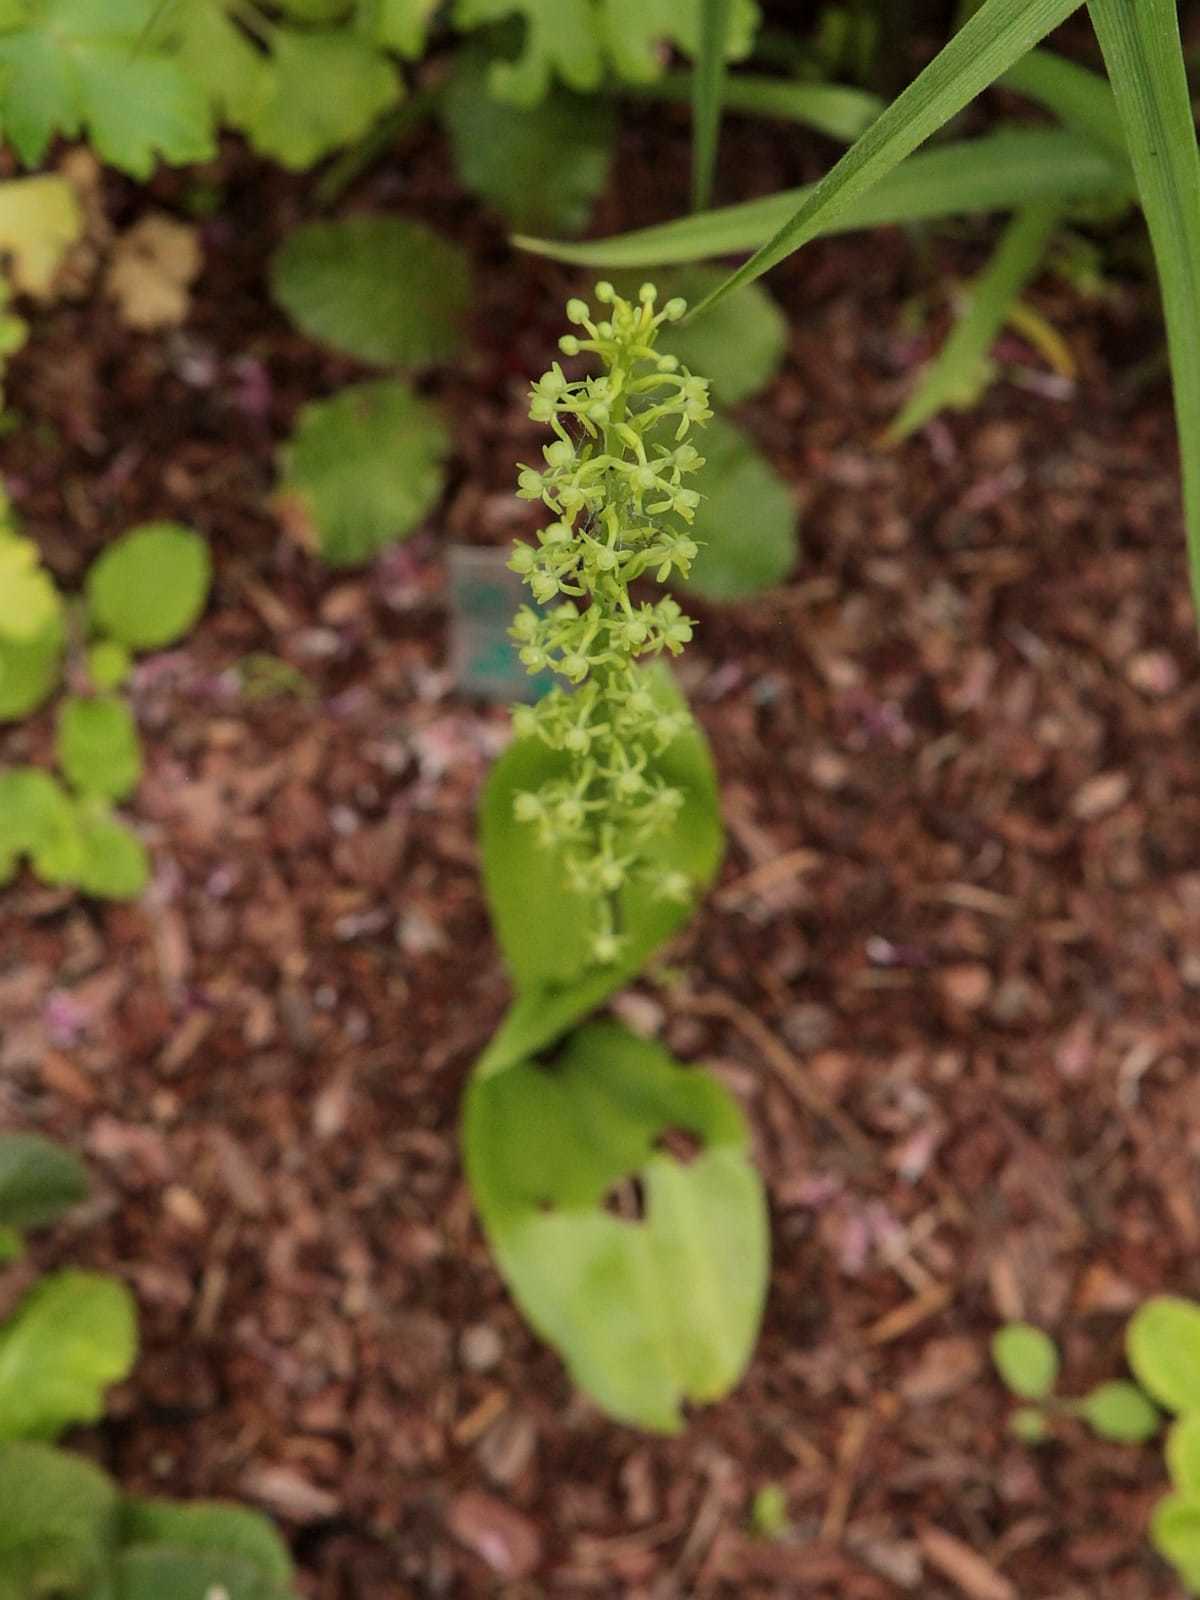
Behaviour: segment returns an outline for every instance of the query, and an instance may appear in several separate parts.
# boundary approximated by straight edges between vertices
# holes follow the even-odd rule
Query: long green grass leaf
[[[838,84],[796,82],[760,74],[739,73],[726,76],[721,95],[722,110],[798,123],[846,144],[852,143],[882,112],[885,103],[870,91]],[[688,72],[670,72],[648,84],[622,84],[619,92],[629,97],[687,103],[692,99],[694,75]]]
[[[1109,83],[1104,77],[1049,50],[1037,49],[1028,54],[1005,74],[1001,82],[1007,87],[1051,111],[1065,126],[1094,139],[1102,146],[1127,161],[1127,152],[1115,96]]]
[[[693,79],[692,101],[693,111],[692,211],[700,211],[709,204],[715,170],[721,115],[723,86],[726,78],[726,49],[732,0],[701,0],[699,47]]]
[[[1092,140],[1061,130],[1032,129],[1007,131],[946,145],[910,157],[896,168],[887,182],[821,218],[819,232],[829,234],[971,214],[1015,210],[1047,200],[1063,204],[1133,194],[1129,173]],[[684,263],[755,249],[816,192],[817,186],[810,186],[609,238],[568,244],[525,237],[514,240],[525,249],[571,263],[614,270]]]
[[[1011,309],[1044,258],[1047,245],[1062,212],[1055,204],[1044,204],[1018,212],[1008,226],[989,265],[971,287],[966,310],[886,434],[889,442],[899,442],[947,407],[966,407],[975,403],[989,379],[988,354]]]
[[[741,283],[750,282],[826,230],[836,217],[869,191],[976,96],[1011,67],[1056,26],[1078,8],[1081,0],[988,0],[832,169],[798,210],[753,257],[734,272],[692,315],[699,315],[709,305]]]
[[[1117,99],[1143,208],[1152,240],[1161,283],[1182,456],[1184,507],[1193,595],[1200,609],[1200,161],[1179,28],[1176,0],[1089,0],[1089,8]]]

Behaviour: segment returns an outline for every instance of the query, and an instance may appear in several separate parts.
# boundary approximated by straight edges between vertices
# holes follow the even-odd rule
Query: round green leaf
[[[301,410],[293,439],[281,451],[282,478],[275,503],[288,527],[333,566],[355,565],[368,561],[384,547],[410,534],[435,504],[443,486],[443,462],[449,447],[447,432],[438,414],[401,380],[382,380],[346,388],[329,400],[313,403]]]
[[[1200,1410],[1200,1306],[1183,1298],[1163,1296],[1149,1300],[1139,1308],[1130,1322],[1126,1337],[1129,1364],[1142,1387],[1167,1410],[1176,1413]]]
[[[31,638],[0,636],[0,721],[18,720],[36,710],[51,694],[59,682],[65,637],[64,622],[57,614],[38,634]]]
[[[1162,1422],[1159,1413],[1137,1386],[1129,1382],[1115,1381],[1099,1385],[1077,1403],[1077,1411],[1101,1437],[1121,1443],[1141,1443],[1153,1437]]]
[[[77,1159],[59,1146],[39,1135],[24,1133],[0,1134],[0,1224],[17,1229],[29,1229],[46,1225],[86,1197],[88,1185],[86,1172]]]
[[[526,1061],[489,1076],[476,1075],[468,1093],[464,1137],[468,1176],[500,1268],[532,1325],[561,1353],[577,1383],[614,1417],[648,1428],[672,1432],[681,1425],[680,1404],[715,1400],[736,1384],[749,1358],[761,1315],[768,1265],[766,1210],[762,1182],[748,1158],[748,1134],[736,1102],[712,1074],[679,1066],[661,1048],[612,1025],[594,1025],[572,1036],[551,1069]],[[630,1221],[605,1209],[608,1192],[628,1178],[638,1179],[645,1202],[642,1218]],[[684,1131],[700,1143],[699,1154],[683,1162],[661,1145],[668,1130]]]
[[[441,363],[454,357],[461,348],[470,301],[470,276],[463,250],[420,224],[389,216],[357,215],[343,221],[310,223],[292,232],[275,256],[271,270],[271,291],[302,331],[334,348],[372,364],[410,367]]]
[[[88,670],[92,683],[97,690],[102,692],[118,688],[126,681],[132,666],[132,656],[127,648],[113,640],[102,639],[93,643],[88,650]]]
[[[115,800],[124,798],[136,788],[142,773],[142,753],[134,717],[128,704],[118,697],[105,695],[88,698],[68,696],[59,710],[56,741],[57,760],[67,779],[79,792]]]
[[[538,105],[526,110],[497,99],[487,87],[491,53],[469,48],[460,50],[452,77],[442,96],[442,112],[460,178],[465,187],[493,205],[512,230],[566,237],[580,233],[588,223],[594,202],[607,180],[616,128],[611,104],[596,96],[585,98],[554,87]]]
[[[1016,1409],[1009,1418],[1008,1426],[1011,1434],[1023,1444],[1036,1445],[1046,1440],[1050,1433],[1050,1425],[1044,1413],[1036,1407],[1024,1406]]]
[[[1173,1486],[1182,1494],[1200,1500],[1200,1412],[1181,1416],[1171,1427],[1168,1433],[1165,1450],[1166,1462]]]
[[[1059,1369],[1059,1356],[1054,1342],[1042,1331],[1028,1324],[1014,1322],[998,1330],[992,1338],[991,1349],[993,1361],[1002,1380],[1013,1393],[1026,1400],[1043,1400],[1052,1393]]]
[[[83,855],[77,881],[82,890],[93,897],[120,901],[136,899],[147,885],[150,875],[149,861],[144,845],[133,831],[112,815],[100,800],[85,801],[79,806],[79,826]]]
[[[118,1492],[104,1473],[87,1460],[40,1443],[0,1443],[0,1595],[21,1597],[75,1594],[92,1581],[112,1542]]]
[[[175,643],[192,628],[204,610],[211,581],[211,563],[207,543],[195,532],[176,524],[161,522],[135,527],[114,542],[94,562],[87,575],[86,587],[93,625],[132,650],[154,650]]]
[[[95,1422],[101,1417],[105,1389],[129,1375],[137,1349],[136,1313],[130,1292],[116,1279],[68,1269],[40,1280],[0,1330],[0,1439],[52,1439],[71,1424]]]
[[[1155,1549],[1176,1567],[1190,1592],[1200,1592],[1200,1499],[1191,1499],[1179,1494],[1171,1494],[1159,1501],[1152,1514],[1149,1537]]]
[[[763,390],[774,379],[782,363],[788,343],[788,319],[761,283],[754,283],[732,293],[698,318],[662,327],[656,348],[663,353],[675,355],[686,368],[707,378],[713,398],[725,405],[736,405]],[[659,289],[659,306],[674,297],[683,297],[691,308],[699,305],[729,274],[717,268],[696,266],[657,272],[619,275],[615,281],[619,291],[636,299],[638,287],[649,277]],[[706,431],[697,436],[698,447],[703,451],[709,435]]]
[[[621,891],[621,925],[629,934],[628,948],[619,962],[597,969],[590,954],[585,898],[564,886],[565,871],[560,853],[540,846],[534,829],[514,818],[514,797],[566,772],[569,757],[549,749],[536,737],[514,742],[493,768],[485,791],[481,819],[484,884],[498,939],[518,990],[516,1003],[483,1060],[482,1070],[495,1071],[537,1051],[599,1005],[645,965],[647,957],[690,916],[690,907],[654,898],[647,886],[633,881]],[[650,774],[683,791],[684,805],[674,832],[653,842],[653,856],[665,866],[686,873],[700,891],[712,881],[721,861],[723,842],[713,765],[703,733],[694,725],[651,765]],[[685,703],[667,669],[659,668],[647,676],[664,709],[678,710]]]
[[[790,487],[748,439],[732,424],[716,416],[694,437],[706,463],[688,482],[702,497],[690,532],[700,548],[687,585],[698,594],[714,600],[733,600],[758,593],[783,581],[795,563],[797,552],[797,512]]]

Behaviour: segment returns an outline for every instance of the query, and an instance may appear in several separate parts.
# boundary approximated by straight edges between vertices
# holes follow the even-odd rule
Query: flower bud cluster
[[[699,550],[688,531],[700,497],[683,482],[704,464],[688,435],[711,417],[707,383],[654,349],[660,327],[683,316],[687,305],[677,298],[656,311],[657,292],[647,283],[632,304],[602,281],[594,294],[607,313],[596,317],[582,299],[568,302],[567,319],[580,330],[559,340],[565,357],[596,356],[605,370],[598,376],[570,379],[557,361],[533,387],[530,416],[549,425],[556,437],[543,449],[543,466],[520,468],[518,494],[544,503],[555,519],[539,531],[536,544],[518,543],[510,561],[544,612],[522,606],[510,632],[530,673],[552,670],[572,687],[555,687],[537,705],[513,711],[517,736],[535,736],[570,759],[566,775],[515,797],[516,818],[536,828],[540,842],[563,853],[569,888],[587,896],[593,909],[589,937],[594,962],[608,965],[620,959],[626,936],[620,925],[620,893],[630,882],[642,882],[663,898],[686,903],[693,891],[686,874],[654,865],[648,846],[675,826],[685,797],[655,773],[653,763],[692,723],[687,712],[664,709],[636,665],[640,659],[681,653],[695,627],[673,598],[634,602],[629,589],[643,575],[665,583],[674,571],[685,578]]]

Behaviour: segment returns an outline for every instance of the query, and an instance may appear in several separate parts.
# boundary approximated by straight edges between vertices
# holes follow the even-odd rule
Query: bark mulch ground
[[[445,153],[432,135],[374,172],[351,200],[421,215],[472,247],[481,295],[473,355],[426,386],[449,407],[458,447],[450,493],[426,530],[362,575],[332,576],[292,543],[266,511],[274,451],[299,404],[354,372],[302,341],[270,306],[263,274],[270,249],[307,207],[306,189],[228,153],[192,316],[171,335],[130,335],[98,294],[41,313],[10,388],[28,423],[0,446],[0,462],[28,527],[68,581],[103,541],[149,515],[193,522],[214,540],[215,604],[187,646],[140,669],[134,689],[149,765],[134,811],[154,851],[156,880],[141,904],[107,909],[25,881],[0,897],[0,1123],[48,1130],[87,1154],[96,1197],[35,1256],[119,1271],[139,1297],[145,1352],[106,1423],[81,1441],[135,1489],[247,1498],[283,1519],[312,1597],[803,1596],[818,1600],[1159,1600],[1177,1592],[1143,1540],[1161,1478],[1154,1451],[1101,1445],[1072,1427],[1036,1453],[1011,1441],[985,1347],[999,1320],[1027,1316],[1062,1340],[1069,1388],[1118,1373],[1126,1315],[1148,1291],[1200,1292],[1196,1048],[1200,1018],[1200,678],[1184,570],[1169,392],[1144,364],[1160,347],[1151,294],[1132,279],[1090,305],[1050,281],[1036,297],[1080,363],[1071,391],[1016,340],[985,403],[890,454],[875,443],[927,346],[903,330],[906,298],[981,260],[984,226],[916,253],[898,233],[815,245],[771,280],[794,328],[785,373],[741,418],[795,487],[804,553],[788,586],[744,606],[706,607],[684,678],[721,770],[731,846],[722,879],[693,927],[618,1007],[686,1059],[711,1061],[745,1103],[770,1191],[775,1256],[765,1333],[745,1383],[676,1439],[645,1438],[605,1422],[519,1320],[482,1243],[460,1172],[454,1122],[465,1080],[508,994],[480,896],[473,813],[483,775],[507,736],[504,712],[464,701],[447,672],[446,542],[511,538],[530,513],[511,497],[513,460],[534,448],[522,390],[545,363],[570,277],[507,252],[497,231],[447,185]],[[644,176],[603,201],[603,229],[671,214],[687,147],[644,114],[626,136],[624,169]],[[797,181],[819,161],[743,128],[731,145],[742,192]],[[748,1531],[749,1501],[768,1482],[785,1489],[793,1531],[770,1541]],[[118,224],[185,196],[174,176],[146,196],[113,184],[105,201]],[[7,760],[47,751],[46,716],[0,738]]]

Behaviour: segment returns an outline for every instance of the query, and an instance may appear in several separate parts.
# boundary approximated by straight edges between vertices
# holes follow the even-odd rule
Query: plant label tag
[[[508,631],[519,605],[532,603],[522,578],[507,567],[509,548],[452,545],[449,552],[451,622],[450,667],[457,686],[465,694],[496,702],[535,702],[553,683],[552,675],[543,673],[531,676],[520,661]]]

